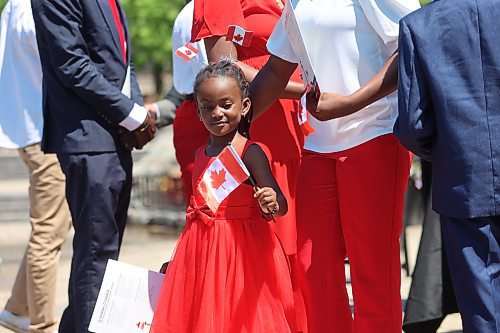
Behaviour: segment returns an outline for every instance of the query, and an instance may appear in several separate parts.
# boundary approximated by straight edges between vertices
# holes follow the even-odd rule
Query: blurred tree
[[[126,12],[129,23],[132,42],[133,56],[134,65],[138,69],[151,69],[155,78],[156,89],[159,94],[163,92],[162,72],[171,71],[171,36],[173,23],[178,13],[186,2],[185,0],[121,0]],[[2,10],[8,0],[0,0],[0,10]]]
[[[133,56],[134,66],[139,69],[151,68],[155,79],[157,93],[163,93],[163,88],[162,75],[166,70],[171,71],[171,42],[172,26],[177,15],[185,3],[185,0],[121,0],[126,12],[129,23],[132,42]]]
[[[157,93],[163,93],[162,73],[171,70],[171,36],[173,23],[178,13],[186,2],[185,0],[120,0],[125,8],[131,31],[134,65],[138,69],[144,69],[151,68],[154,76]],[[5,5],[8,0],[0,0],[0,11]],[[432,0],[419,0],[422,5],[428,4]]]

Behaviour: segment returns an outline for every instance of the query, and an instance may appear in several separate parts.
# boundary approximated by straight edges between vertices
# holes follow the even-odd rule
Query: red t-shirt
[[[197,41],[207,37],[226,35],[229,25],[237,25],[247,30],[254,31],[250,47],[243,47],[236,45],[239,60],[257,69],[261,69],[270,57],[266,45],[268,39],[281,15],[282,11],[276,0],[195,0],[195,4],[192,34],[192,41]],[[252,123],[251,132],[252,140],[263,143],[268,146],[271,154],[271,159],[275,161],[283,161],[291,159],[299,159],[303,141],[303,135],[298,123],[295,109],[291,100],[281,100],[277,102],[260,117]],[[300,82],[299,75],[294,75],[293,80]]]

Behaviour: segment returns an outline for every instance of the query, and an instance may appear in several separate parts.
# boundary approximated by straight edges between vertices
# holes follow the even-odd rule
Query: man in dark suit
[[[145,109],[131,62],[130,44],[125,15],[118,0],[31,0],[43,73],[43,99],[45,124],[42,143],[44,152],[56,152],[66,177],[66,195],[71,212],[75,231],[73,246],[74,253],[69,284],[69,304],[62,317],[59,332],[87,332],[108,258],[117,259],[124,231],[130,197],[132,169],[131,148],[140,148],[153,138],[156,128],[156,116]]]
[[[485,333],[500,332],[500,169],[500,45],[498,37],[498,19],[500,15],[500,0],[438,0],[403,18],[400,25],[399,60],[399,117],[394,130],[404,145],[421,157],[432,161],[433,183],[433,209],[441,215],[443,238],[465,332]]]

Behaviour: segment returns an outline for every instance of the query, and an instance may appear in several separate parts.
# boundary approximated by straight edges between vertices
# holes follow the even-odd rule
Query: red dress
[[[303,142],[303,135],[298,123],[293,102],[289,100],[279,100],[261,116],[251,124],[251,138],[267,146],[270,152],[271,168],[276,179],[288,202],[289,211],[284,217],[278,218],[278,223],[272,226],[277,233],[288,255],[296,255],[295,192]],[[266,47],[267,41],[281,15],[282,11],[275,0],[195,0],[195,4],[192,32],[192,40],[199,40],[206,37],[226,35],[229,25],[236,25],[254,32],[250,47],[237,47],[239,60],[257,69],[261,69],[270,57]],[[292,79],[299,82],[301,81],[297,73]]]
[[[285,332],[296,332],[293,293],[285,254],[277,238],[263,218],[251,186],[242,184],[232,192],[219,206],[217,211],[214,215],[207,206],[203,196],[196,190],[204,172],[214,158],[205,154],[205,144],[198,153],[193,170],[193,195],[187,211],[187,224],[179,239],[174,257],[168,268],[155,313],[150,333],[217,332],[250,332],[254,333]],[[252,142],[248,141],[240,155],[243,155]]]
[[[195,157],[195,153],[198,148],[209,141],[210,134],[199,117],[195,101],[191,99],[186,99],[177,109],[173,124],[173,143],[175,148],[176,158],[180,166],[186,201],[188,204],[192,193],[192,171]]]

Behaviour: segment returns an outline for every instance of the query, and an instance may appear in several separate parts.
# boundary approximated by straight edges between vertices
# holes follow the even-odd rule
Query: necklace
[[[276,3],[281,10],[283,10],[285,6],[283,1],[281,0],[275,0]]]

